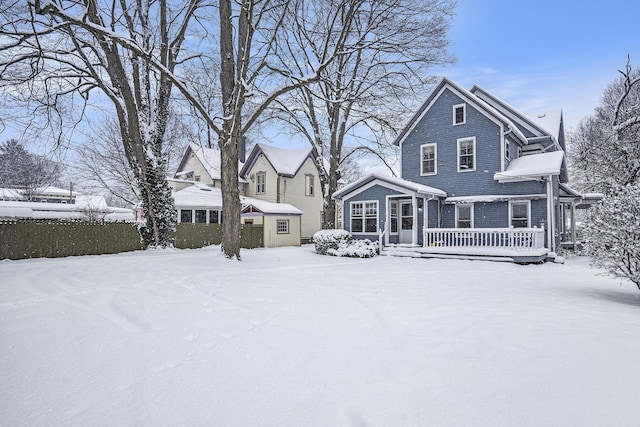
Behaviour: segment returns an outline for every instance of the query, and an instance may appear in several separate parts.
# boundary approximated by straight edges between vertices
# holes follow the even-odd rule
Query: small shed
[[[289,204],[279,203],[274,203],[247,197],[240,197],[243,207],[241,215],[242,224],[261,224],[263,227],[264,247],[301,246],[301,219],[303,212],[299,209]]]

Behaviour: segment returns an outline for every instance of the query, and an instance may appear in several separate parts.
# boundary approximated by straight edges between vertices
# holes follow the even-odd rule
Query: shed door
[[[412,244],[413,228],[414,219],[413,216],[413,207],[411,201],[404,201],[400,203],[401,215],[400,219],[401,225],[399,233],[399,242],[406,244]]]

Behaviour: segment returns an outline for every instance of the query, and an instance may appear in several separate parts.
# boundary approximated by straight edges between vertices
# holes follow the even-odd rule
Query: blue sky
[[[500,97],[522,112],[531,114],[558,108],[564,109],[565,129],[570,130],[597,105],[604,88],[618,76],[617,70],[624,67],[629,53],[634,66],[640,66],[640,2],[636,0],[581,1],[543,0],[532,2],[521,2],[517,0],[459,0],[449,37],[452,42],[451,51],[457,58],[457,63],[435,71],[452,79],[468,89],[477,84]],[[1,142],[18,134],[17,126],[13,123],[10,128],[0,130]]]
[[[542,0],[531,2],[501,0],[485,1],[459,0],[457,10],[450,33],[450,38],[453,42],[452,51],[459,60],[440,72],[468,89],[476,83],[525,113],[534,113],[557,108],[563,108],[566,129],[573,127],[596,106],[605,87],[618,76],[617,70],[625,67],[628,53],[634,66],[640,65],[640,2],[631,0],[583,1]]]

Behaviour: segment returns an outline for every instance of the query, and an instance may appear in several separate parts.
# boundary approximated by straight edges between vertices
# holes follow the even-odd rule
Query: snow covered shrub
[[[379,251],[378,242],[372,242],[368,239],[364,240],[353,239],[350,233],[345,230],[320,230],[314,234],[313,238],[316,253],[324,255],[341,256],[351,257],[368,258],[377,255]]]
[[[355,239],[348,242],[339,242],[337,249],[331,248],[327,250],[327,255],[362,258],[369,258],[377,255],[378,253],[379,246],[378,242],[373,242],[367,239],[363,240],[355,240]]]
[[[351,234],[345,230],[320,230],[314,234],[313,239],[316,253],[326,255],[329,249],[338,249],[340,243],[345,243],[351,241]]]
[[[588,254],[592,256],[593,264],[606,270],[609,275],[628,279],[640,288],[640,181],[636,183],[616,188],[602,200],[600,204],[591,210],[586,226],[585,233],[588,239]]]

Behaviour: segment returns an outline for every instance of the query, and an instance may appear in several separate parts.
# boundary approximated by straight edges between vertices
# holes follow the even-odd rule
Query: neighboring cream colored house
[[[178,166],[177,171],[174,175],[174,179],[185,181],[190,181],[201,182],[208,185],[219,188],[221,186],[220,157],[220,153],[218,149],[201,147],[197,144],[191,143],[187,147]],[[240,193],[244,195],[244,190],[247,183],[240,175],[239,178]],[[244,157],[244,147],[241,150],[241,157],[239,160],[239,170],[243,167]]]
[[[257,143],[244,162],[244,146],[239,161],[239,185],[240,193],[243,197],[243,223],[254,221],[265,225],[265,247],[280,246],[310,241],[314,233],[321,229],[321,219],[323,200],[315,152],[311,149],[290,150]],[[189,144],[173,178],[169,182],[173,189],[179,222],[201,222],[216,223],[222,215],[221,199],[219,195],[220,181],[220,157],[219,150],[200,147],[196,144]],[[257,200],[280,206],[274,206],[252,203]],[[284,233],[285,219],[289,221],[287,227],[289,231]],[[287,218],[281,218],[275,215],[287,214]],[[268,234],[274,230],[273,235],[270,241]]]
[[[247,183],[245,192],[246,196],[276,203],[286,203],[294,206],[303,212],[301,220],[301,237],[303,242],[310,241],[314,233],[321,229],[323,199],[315,151],[309,148],[292,150],[261,144],[256,144],[244,163],[240,171],[240,175]]]

